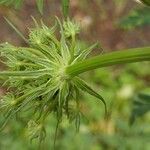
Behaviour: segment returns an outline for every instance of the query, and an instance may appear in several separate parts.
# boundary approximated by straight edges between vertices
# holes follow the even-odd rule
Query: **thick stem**
[[[141,48],[137,48],[124,50],[113,52],[110,53],[97,56],[94,57],[86,60],[81,61],[75,64],[71,65],[66,68],[66,72],[69,76],[73,77],[84,72],[95,69],[103,67],[115,65],[120,64],[136,62],[145,61],[150,61],[150,47],[145,47]]]

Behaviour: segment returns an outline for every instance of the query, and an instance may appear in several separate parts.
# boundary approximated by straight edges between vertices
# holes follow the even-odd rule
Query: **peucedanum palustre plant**
[[[101,100],[105,106],[105,112],[106,110],[106,105],[104,99],[97,93],[93,90],[78,76],[74,77],[69,76],[66,72],[67,66],[74,64],[82,60],[84,60],[91,51],[93,49],[97,46],[97,43],[91,46],[84,50],[82,50],[77,46],[76,35],[79,33],[80,29],[79,25],[68,20],[62,24],[58,18],[56,25],[51,28],[49,28],[42,23],[39,26],[36,21],[36,28],[30,29],[29,40],[28,38],[29,47],[17,47],[12,45],[8,43],[4,43],[0,45],[0,53],[3,58],[2,62],[7,66],[7,71],[0,71],[0,77],[4,80],[3,86],[9,87],[9,89],[5,96],[2,97],[0,101],[0,110],[4,112],[5,116],[5,120],[3,128],[10,119],[21,111],[26,111],[27,109],[33,111],[34,113],[28,123],[29,133],[32,139],[38,137],[41,141],[45,136],[44,122],[50,113],[54,113],[56,117],[58,125],[61,122],[64,116],[68,118],[70,122],[75,122],[76,129],[79,130],[80,120],[82,113],[80,109],[79,97],[80,89],[87,92]],[[57,39],[55,35],[55,31],[58,27],[58,23],[60,28],[60,40]]]
[[[2,57],[1,61],[6,65],[7,69],[8,70],[0,72],[0,78],[4,86],[8,87],[8,92],[0,99],[0,111],[2,111],[5,117],[5,120],[2,129],[3,129],[9,120],[21,112],[31,111],[30,119],[28,119],[28,132],[31,139],[37,138],[41,141],[45,138],[46,132],[44,127],[46,118],[52,113],[54,114],[57,120],[56,130],[64,117],[67,117],[70,122],[74,122],[77,130],[79,130],[80,123],[80,119],[83,115],[80,104],[80,91],[84,91],[94,96],[104,104],[105,112],[106,114],[106,104],[101,95],[96,92],[83,80],[78,76],[81,73],[94,69],[102,67],[125,63],[150,60],[150,47],[137,48],[130,50],[119,51],[101,55],[86,59],[88,55],[93,49],[97,47],[97,43],[87,48],[82,50],[79,46],[77,38],[80,28],[78,24],[69,20],[65,21],[62,24],[57,18],[57,23],[51,28],[47,27],[42,21],[40,26],[34,19],[36,26],[35,28],[30,29],[29,39],[22,38],[30,45],[27,47],[17,47],[7,43],[0,44],[0,53]],[[60,38],[55,37],[55,32],[58,26],[60,30]]]

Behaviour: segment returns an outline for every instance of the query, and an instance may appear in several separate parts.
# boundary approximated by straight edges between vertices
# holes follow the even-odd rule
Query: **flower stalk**
[[[150,47],[143,47],[141,48],[128,49],[126,50],[113,52],[97,56],[79,62],[71,65],[66,68],[66,72],[69,76],[73,77],[80,74],[85,72],[88,71],[99,68],[104,67],[120,64],[136,62],[146,61],[150,61]]]

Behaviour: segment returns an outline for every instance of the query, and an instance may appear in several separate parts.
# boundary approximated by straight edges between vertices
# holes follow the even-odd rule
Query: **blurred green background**
[[[70,124],[65,118],[60,127],[56,143],[56,149],[61,150],[141,150],[150,150],[150,113],[148,113],[149,107],[145,108],[150,101],[149,96],[145,101],[137,94],[146,91],[147,95],[150,95],[149,89],[150,85],[150,62],[141,62],[143,63],[138,63],[115,66],[91,71],[82,75],[85,80],[105,98],[108,106],[109,116],[107,120],[104,119],[104,111],[102,103],[100,103],[93,97],[87,94],[82,94],[80,98],[81,106],[81,110],[84,115],[82,119],[79,133],[76,133],[74,124]],[[147,46],[150,44],[150,8],[143,7],[133,1],[127,0],[71,0],[70,9],[71,17],[81,24],[82,30],[80,37],[81,41],[80,43],[83,47],[96,41],[99,41],[103,49],[95,50],[93,51],[92,55],[94,55],[120,49],[136,47]],[[2,42],[7,41],[19,45],[25,45],[24,41],[20,38],[6,22],[3,18],[3,16],[8,17],[27,37],[28,33],[28,28],[33,26],[31,15],[40,21],[41,17],[49,26],[53,24],[56,15],[62,18],[60,0],[46,0],[43,17],[37,11],[34,0],[27,0],[20,11],[16,11],[11,8],[0,6],[0,41]],[[27,137],[25,121],[28,116],[24,116],[24,118],[17,118],[10,121],[2,132],[0,132],[0,150],[37,150],[39,147],[38,142],[34,139],[31,144]],[[47,135],[46,140],[41,144],[41,149],[45,150],[49,150],[53,149],[54,136],[56,123],[55,119],[52,114],[46,124]],[[5,94],[5,89],[0,88],[0,95]],[[136,103],[137,97],[141,103]],[[1,118],[0,121],[2,123]]]

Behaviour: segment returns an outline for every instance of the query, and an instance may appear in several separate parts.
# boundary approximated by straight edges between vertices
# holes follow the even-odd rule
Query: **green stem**
[[[65,18],[66,20],[69,13],[69,6],[70,0],[62,0],[62,8],[63,14]]]
[[[66,72],[69,76],[73,77],[84,72],[95,69],[103,67],[115,65],[120,64],[136,62],[145,61],[150,61],[150,47],[144,47],[140,48],[128,49],[127,50],[112,52],[110,53],[97,56],[94,57],[86,60],[81,61],[75,64],[71,65],[66,68]]]

